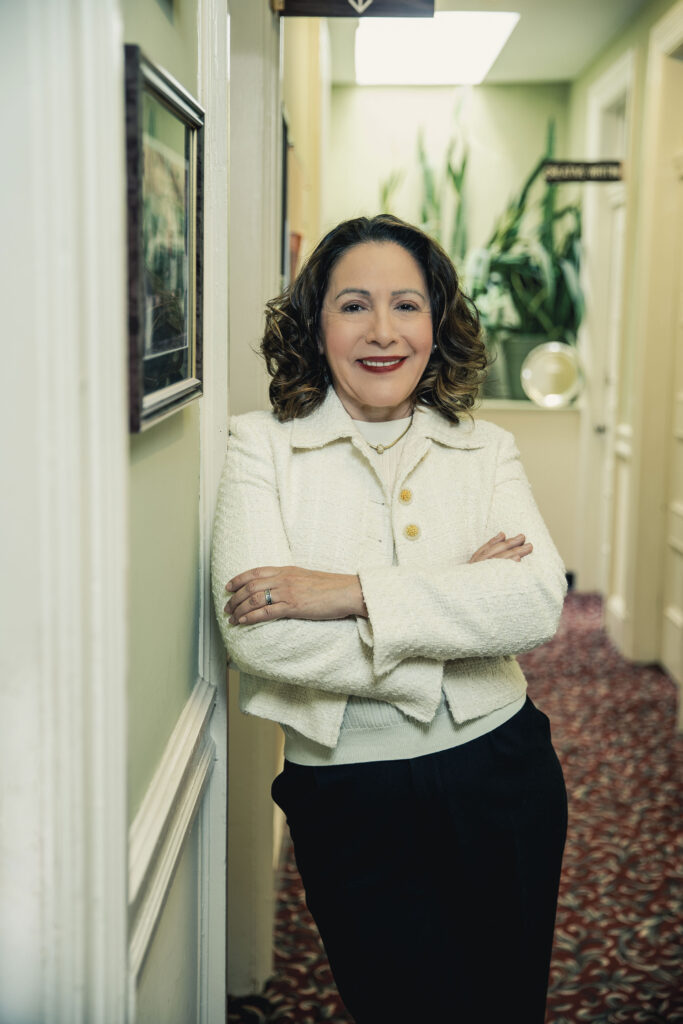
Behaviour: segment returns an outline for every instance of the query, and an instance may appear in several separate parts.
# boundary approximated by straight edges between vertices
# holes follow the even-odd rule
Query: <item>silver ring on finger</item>
[[[272,605],[273,602],[271,592],[269,588],[266,588],[264,591],[265,602],[267,606]]]

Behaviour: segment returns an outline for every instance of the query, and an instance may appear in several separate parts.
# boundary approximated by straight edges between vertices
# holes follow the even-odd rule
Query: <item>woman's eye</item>
[[[404,302],[399,304],[397,308],[401,311],[417,311],[417,305],[411,302]]]
[[[345,304],[342,308],[342,312],[356,312],[361,311],[364,307],[360,303],[354,302],[350,302]]]

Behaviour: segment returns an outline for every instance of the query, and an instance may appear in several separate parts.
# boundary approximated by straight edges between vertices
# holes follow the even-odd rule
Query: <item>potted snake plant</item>
[[[584,309],[584,301],[579,279],[580,262],[581,210],[579,203],[558,206],[556,185],[540,182],[546,160],[552,159],[554,148],[554,125],[551,121],[548,130],[546,151],[531,172],[518,195],[512,199],[497,222],[486,246],[472,251],[468,255],[466,276],[469,290],[480,311],[490,349],[494,351],[499,361],[494,367],[487,393],[491,396],[525,399],[520,376],[521,366],[527,354],[539,344],[548,341],[560,341],[574,345]]]

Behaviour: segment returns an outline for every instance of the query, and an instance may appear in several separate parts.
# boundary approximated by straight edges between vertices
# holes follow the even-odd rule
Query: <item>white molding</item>
[[[614,455],[624,461],[631,461],[633,452],[633,431],[630,424],[622,423],[617,426],[615,433]]]
[[[600,138],[600,128],[599,121],[602,111],[616,103],[624,96],[629,104],[635,72],[635,50],[630,48],[589,88],[587,99],[589,112],[588,125],[588,157],[594,159],[600,159],[601,155],[598,149]]]
[[[204,167],[204,283],[203,330],[205,338],[204,365],[205,385],[200,407],[200,560],[199,675],[223,687],[226,675],[226,657],[213,612],[210,577],[210,548],[215,504],[228,436],[228,62],[225,3],[215,0],[199,0],[198,15],[199,63],[198,97],[206,112]]]
[[[2,429],[12,460],[3,481],[12,499],[3,526],[22,556],[3,580],[3,665],[11,666],[13,678],[1,698],[0,781],[11,778],[11,805],[4,800],[0,891],[3,913],[0,979],[0,1018],[18,1024],[40,1020],[52,1024],[120,1024],[126,1017],[126,519],[127,499],[126,336],[124,255],[125,187],[122,133],[115,128],[123,123],[121,29],[116,0],[77,4],[69,0],[0,5],[2,83],[21,99],[15,110],[3,109],[3,133],[13,141],[0,202],[4,237],[2,279],[11,292],[3,331],[12,339],[3,412],[11,419]],[[21,760],[11,757],[20,744]]]
[[[677,4],[661,18],[653,28],[650,37],[650,55],[661,55],[668,56],[673,54],[681,44],[683,37],[683,0],[679,0]]]
[[[580,413],[581,409],[578,402],[568,406],[559,408],[548,408],[540,406],[530,400],[499,399],[493,398],[485,398],[480,403],[477,408],[472,411],[475,417],[481,412],[485,413],[488,411],[497,412],[541,415],[555,417],[562,413],[572,415]]]
[[[625,181],[614,182],[604,186],[606,195],[611,208],[616,208],[625,205],[627,196]]]
[[[173,731],[141,805],[130,828],[129,839],[129,906],[130,928],[129,960],[130,984],[130,1017],[134,1020],[134,1004],[137,981],[151,939],[160,916],[178,863],[214,763],[214,745],[209,729],[216,689],[206,681],[199,679]]]
[[[82,432],[81,456],[84,464],[90,556],[85,603],[89,610],[91,655],[88,667],[89,719],[87,726],[90,773],[87,813],[94,848],[88,862],[91,881],[88,936],[89,982],[92,992],[87,1021],[108,1022],[125,1017],[124,984],[126,965],[125,929],[126,925],[127,723],[128,649],[127,645],[128,445],[127,313],[120,295],[125,294],[124,163],[123,139],[110,126],[124,123],[122,29],[117,3],[111,0],[97,5],[79,4],[82,20],[79,57],[81,64],[80,103],[82,179],[75,184],[82,197],[82,266],[90,278],[83,301],[82,375],[87,379],[87,413]]]
[[[630,618],[625,603],[620,595],[610,595],[605,603],[604,621],[605,629],[619,650],[623,651],[628,638],[628,629]]]
[[[199,676],[215,685],[216,703],[209,727],[214,747],[215,766],[199,816],[199,959],[197,1020],[202,1024],[215,1024],[226,1019],[227,845],[227,673],[226,656],[213,611],[210,575],[210,550],[215,504],[228,436],[228,386],[229,104],[229,13],[225,0],[199,0],[197,12],[198,68],[197,95],[206,112],[204,167],[204,267],[203,314],[205,387],[200,406],[200,496],[199,505],[200,551]]]
[[[683,633],[683,612],[677,606],[669,605],[664,608],[664,616],[676,629],[678,631]]]
[[[255,3],[251,0],[230,0],[230,280],[230,412],[239,413],[258,408],[269,409],[267,374],[262,359],[254,351],[263,332],[263,305],[280,290],[281,104],[280,75],[281,23],[265,3]],[[273,812],[268,793],[276,758],[277,732],[258,730],[260,738],[257,745],[246,743],[243,756],[240,742],[251,736],[249,719],[233,711],[235,694],[229,694],[231,757],[239,757],[239,770],[229,772],[228,793],[231,853],[229,867],[229,955],[228,986],[232,992],[258,991],[272,966],[272,928],[273,922],[272,873]],[[234,986],[236,976],[243,980],[249,975],[248,987]],[[258,974],[250,969],[257,963]]]
[[[254,4],[252,0],[231,0],[231,47],[230,70],[231,90],[230,123],[231,154],[230,231],[230,376],[239,386],[230,386],[231,413],[270,408],[268,393],[269,381],[262,358],[255,351],[263,332],[263,311],[265,303],[280,291],[281,113],[280,65],[280,22],[266,4]]]

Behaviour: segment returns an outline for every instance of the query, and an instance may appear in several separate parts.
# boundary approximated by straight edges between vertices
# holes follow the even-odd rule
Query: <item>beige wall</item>
[[[282,22],[283,50],[282,101],[289,134],[288,175],[288,214],[290,231],[302,234],[301,260],[314,246],[321,235],[322,215],[322,194],[327,154],[327,129],[329,114],[329,45],[326,20],[317,18],[288,18]]]
[[[549,410],[536,407],[529,408],[524,402],[485,401],[475,417],[493,422],[514,434],[535,499],[568,571],[577,572],[577,498],[579,475],[579,443],[580,413],[577,407],[565,410]]]

